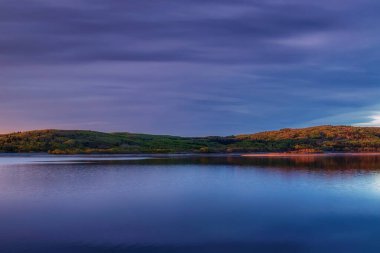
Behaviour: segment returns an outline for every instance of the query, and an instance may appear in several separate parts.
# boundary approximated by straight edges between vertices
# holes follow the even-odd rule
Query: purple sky
[[[50,128],[140,132],[182,135],[226,135],[289,127],[299,127],[321,124],[343,124],[380,125],[380,2],[376,0],[309,0],[110,0],[0,0],[0,132]]]

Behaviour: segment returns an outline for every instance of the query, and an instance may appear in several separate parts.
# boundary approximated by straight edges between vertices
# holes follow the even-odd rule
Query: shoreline
[[[162,157],[171,156],[229,156],[252,157],[306,157],[315,156],[313,157],[322,156],[380,156],[380,152],[337,152],[315,153],[283,153],[279,152],[267,153],[233,153],[221,152],[199,153],[192,152],[176,153],[103,153],[99,152],[83,153],[60,153],[58,154],[46,152],[0,152],[0,156],[8,156],[27,155],[31,156],[35,155],[39,155],[64,156],[87,156],[85,155],[94,156],[156,156],[164,156]]]
[[[336,153],[332,152],[330,153],[259,153],[242,154],[241,156],[244,157],[308,157],[312,156],[316,157],[321,156],[319,157],[330,156],[380,156],[380,152],[346,152],[348,153],[342,152],[338,152]]]

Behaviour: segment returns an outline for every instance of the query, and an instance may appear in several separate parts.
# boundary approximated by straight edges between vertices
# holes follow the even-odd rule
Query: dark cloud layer
[[[378,29],[380,4],[374,0],[355,1],[255,0],[138,0],[65,0],[59,1],[37,0],[2,0],[0,5],[0,107],[1,131],[40,128],[82,128],[108,131],[121,130],[143,132],[181,134],[228,134],[316,124],[334,124],[377,123],[378,99],[380,91],[378,70],[380,33]]]

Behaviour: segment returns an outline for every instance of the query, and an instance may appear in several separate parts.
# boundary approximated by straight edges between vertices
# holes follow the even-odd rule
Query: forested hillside
[[[196,153],[219,152],[296,152],[303,153],[326,152],[380,152],[380,128],[355,127],[347,126],[319,126],[301,129],[282,129],[278,131],[271,131],[252,134],[223,137],[183,137],[160,135],[137,134],[127,133],[105,133],[92,131],[72,130],[40,130],[0,135],[0,152],[47,152],[56,154],[93,153],[179,153],[192,152]]]

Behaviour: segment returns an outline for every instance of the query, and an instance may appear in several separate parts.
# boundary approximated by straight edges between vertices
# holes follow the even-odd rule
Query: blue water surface
[[[30,252],[34,253],[55,252],[75,253],[126,252],[146,253],[151,252],[206,253],[229,252],[233,253],[246,252],[380,252],[380,156],[348,156],[338,155],[322,157],[270,157],[210,156],[109,156],[105,155],[91,156],[53,156],[38,154],[34,155],[0,155],[0,252]]]

